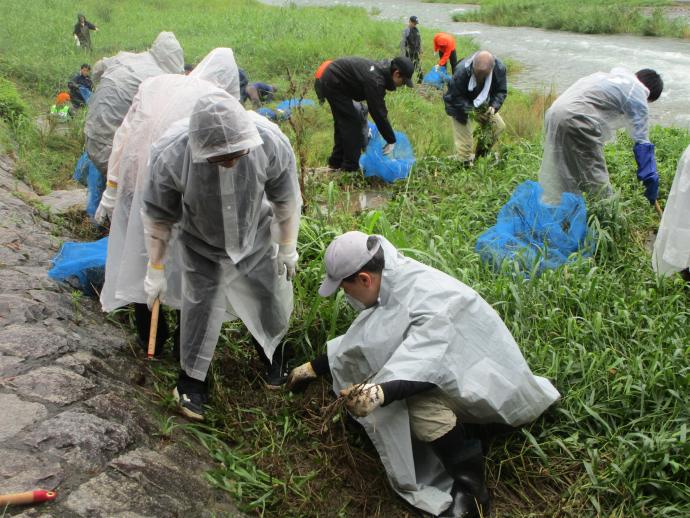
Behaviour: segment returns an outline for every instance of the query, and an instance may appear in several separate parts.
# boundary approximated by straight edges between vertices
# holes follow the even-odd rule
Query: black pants
[[[322,92],[330,106],[334,121],[334,146],[328,161],[330,167],[347,171],[359,171],[359,159],[363,145],[362,138],[362,130],[361,113],[353,104],[352,98],[341,93],[334,89],[329,87],[329,83],[322,78],[321,84]]]
[[[409,51],[406,51],[406,55],[411,61],[413,63],[414,69],[417,74],[417,83],[421,83],[423,79],[423,72],[421,66],[421,60],[418,52],[413,52]]]
[[[450,63],[451,67],[451,74],[454,74],[457,64],[458,60],[457,59],[457,55],[455,50],[453,50],[450,55],[448,62]],[[440,59],[443,55],[443,51],[439,51],[439,57]]]

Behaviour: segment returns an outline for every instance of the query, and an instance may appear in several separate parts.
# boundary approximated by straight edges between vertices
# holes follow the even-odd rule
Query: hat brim
[[[318,292],[320,296],[324,297],[328,297],[332,295],[337,291],[340,286],[342,279],[336,279],[329,277],[331,276],[326,275],[319,288]]]

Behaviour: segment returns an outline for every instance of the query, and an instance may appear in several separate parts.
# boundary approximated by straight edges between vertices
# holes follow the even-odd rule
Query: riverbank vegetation
[[[670,11],[675,2],[663,0],[615,0],[604,2],[597,0],[580,0],[575,2],[567,0],[477,0],[473,2],[451,2],[455,3],[472,3],[479,4],[479,9],[453,14],[453,21],[474,21],[496,25],[537,27],[552,30],[559,30],[593,34],[600,33],[626,33],[650,36],[664,36],[680,38],[690,38],[690,5],[680,4]]]
[[[504,318],[534,372],[552,380],[564,398],[537,421],[492,443],[487,472],[498,516],[689,516],[690,482],[687,393],[690,388],[690,317],[688,289],[678,278],[658,280],[651,269],[648,242],[659,222],[635,177],[632,143],[624,135],[606,149],[612,182],[620,196],[612,210],[589,216],[596,235],[596,251],[591,258],[577,258],[564,267],[527,280],[510,269],[497,273],[483,265],[474,251],[475,238],[495,222],[496,214],[519,183],[536,177],[541,159],[540,124],[551,95],[511,92],[502,111],[509,128],[496,156],[480,159],[472,169],[445,157],[452,152],[451,128],[437,91],[400,90],[386,97],[394,127],[408,133],[420,159],[408,180],[387,186],[355,175],[305,172],[305,211],[299,237],[300,266],[295,285],[295,312],[286,341],[298,364],[324,351],[326,341],[343,332],[355,315],[340,296],[323,300],[316,293],[323,272],[322,255],[331,238],[351,228],[384,235],[406,254],[447,272],[476,289]],[[73,49],[71,3],[62,0],[5,5],[5,29],[0,35],[0,74],[18,84],[29,114],[22,126],[3,122],[2,140],[18,155],[19,173],[47,189],[65,184],[81,149],[81,121],[75,120],[66,135],[34,133],[32,118],[47,110],[52,97],[81,63],[124,49],[142,50],[161,29],[175,31],[189,61],[197,61],[217,45],[234,47],[238,62],[254,78],[311,95],[312,72],[322,60],[349,53],[381,58],[396,54],[401,25],[370,20],[363,9],[272,8],[247,0],[208,0],[202,10],[182,1],[104,3],[88,0],[80,7],[101,29],[94,36],[95,54],[87,55]],[[259,376],[261,367],[242,324],[225,325],[212,370],[212,401],[207,425],[191,425],[175,415],[170,393],[178,368],[171,358],[152,367],[161,413],[161,441],[180,440],[182,428],[193,434],[217,461],[208,481],[231,495],[245,511],[266,516],[413,516],[389,487],[376,452],[341,413],[324,417],[320,410],[334,400],[327,381],[316,382],[303,394],[265,391]],[[322,165],[330,149],[332,127],[327,106],[295,114],[306,166]],[[654,128],[651,138],[657,146],[662,200],[667,196],[678,159],[690,140],[686,130]],[[362,207],[360,196],[373,191],[387,202],[378,208]],[[475,49],[470,41],[459,40],[462,54]],[[283,128],[296,142],[294,128],[283,123]],[[433,64],[433,54],[426,52],[425,67]],[[423,28],[423,37],[428,41],[433,29]],[[26,32],[26,20],[32,20],[32,31]]]

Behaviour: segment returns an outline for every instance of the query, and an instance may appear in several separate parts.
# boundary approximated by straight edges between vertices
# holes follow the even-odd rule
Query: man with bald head
[[[501,133],[505,128],[505,124],[498,113],[507,95],[507,77],[505,65],[488,51],[480,51],[461,61],[450,82],[444,100],[446,113],[452,117],[456,153],[459,160],[466,164],[471,164],[475,158],[487,154]],[[485,127],[490,137],[479,142],[474,152],[473,134],[469,114],[475,110],[475,117],[481,126]]]

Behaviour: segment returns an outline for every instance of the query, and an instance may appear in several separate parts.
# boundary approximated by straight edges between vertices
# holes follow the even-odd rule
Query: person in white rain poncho
[[[167,73],[182,73],[184,65],[183,50],[172,32],[160,32],[149,51],[140,53],[122,52],[113,57],[101,59],[94,67],[94,81],[100,81],[88,104],[88,112],[84,128],[88,156],[97,168],[105,175],[115,133],[125,117],[139,86],[145,79]]]
[[[180,373],[174,393],[183,414],[193,419],[202,419],[207,395],[206,377],[223,322],[239,316],[270,360],[287,330],[293,302],[292,283],[298,257],[296,247],[301,207],[300,189],[297,180],[295,158],[289,141],[277,126],[254,112],[247,112],[233,96],[224,92],[205,95],[198,100],[190,118],[178,121],[152,146],[148,174],[144,188],[142,215],[149,259],[144,285],[149,305],[158,297],[166,302],[166,269],[171,263],[167,251],[173,227],[177,225],[182,280],[181,299]]]
[[[146,305],[147,297],[142,286],[148,260],[140,211],[142,206],[142,191],[147,179],[147,167],[151,145],[176,121],[191,115],[193,107],[199,98],[210,93],[225,91],[239,100],[239,74],[232,49],[218,48],[210,52],[189,75],[165,74],[145,80],[140,86],[127,115],[115,135],[108,166],[107,186],[95,215],[96,222],[103,224],[107,218],[111,220],[104,286],[100,298],[104,311],[110,311],[130,303],[135,303],[135,318],[141,345],[147,344],[151,316]],[[167,304],[180,309],[180,268],[177,264],[167,270],[168,276]],[[168,336],[166,319],[160,318],[157,335],[156,354],[160,352]],[[178,257],[171,256],[171,262]]]
[[[654,145],[649,142],[648,102],[654,102],[661,94],[664,85],[661,77],[652,69],[643,69],[634,74],[623,68],[613,68],[610,73],[599,72],[580,79],[559,96],[546,113],[544,135],[544,153],[539,176],[539,181],[544,190],[543,201],[550,204],[559,204],[562,192],[580,193],[585,192],[596,198],[608,198],[613,194],[606,165],[603,148],[605,143],[613,141],[618,129],[626,128],[634,142],[634,153],[638,166],[637,177],[645,186],[644,195],[652,205],[656,202],[659,181],[654,153]]]
[[[321,296],[331,296],[341,287],[347,300],[359,313],[345,334],[328,342],[326,355],[293,369],[288,377],[288,387],[293,389],[322,373],[332,373],[334,391],[344,397],[346,406],[364,427],[379,454],[393,488],[413,506],[435,515],[465,517],[489,516],[489,496],[484,480],[484,462],[481,443],[467,436],[463,424],[495,423],[516,426],[534,420],[561,396],[548,380],[533,375],[513,338],[497,313],[475,291],[446,274],[403,256],[383,236],[368,236],[360,232],[349,232],[333,240],[325,252],[326,276],[319,290]]]
[[[690,145],[681,157],[661,221],[659,231],[654,246],[652,262],[653,268],[658,274],[667,276],[679,271],[686,282],[690,282],[690,214]]]

